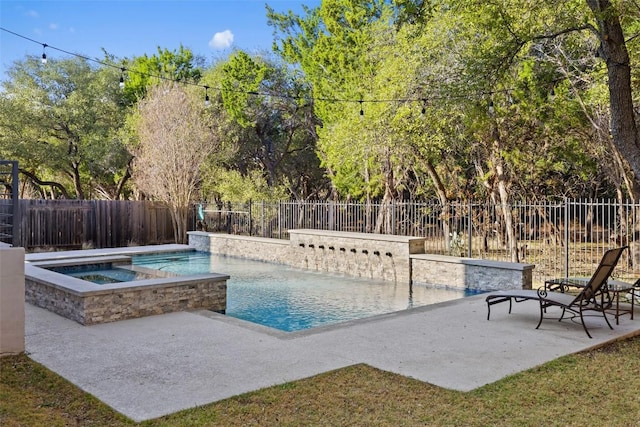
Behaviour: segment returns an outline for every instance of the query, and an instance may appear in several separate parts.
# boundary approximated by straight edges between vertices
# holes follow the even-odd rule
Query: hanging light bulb
[[[423,105],[422,104],[421,114],[424,116],[426,112],[426,99],[422,99]]]
[[[552,99],[552,102],[555,98],[555,93],[554,88],[551,88],[550,92],[549,93],[549,97],[551,101]]]
[[[46,65],[47,63],[47,56],[45,52],[46,47],[48,46],[47,44],[43,44],[43,50],[42,57],[41,61],[43,65]]]
[[[209,107],[210,105],[210,101],[208,93],[209,86],[204,86],[205,90],[205,107]]]
[[[119,85],[120,89],[124,89],[125,85],[124,78],[124,72],[126,71],[125,68],[121,68],[121,75],[119,81]]]
[[[361,119],[362,119],[364,115],[363,107],[362,103],[363,105],[363,101],[362,99],[359,101],[360,105],[360,109],[359,114]]]
[[[493,116],[494,112],[495,112],[494,105],[493,101],[491,100],[489,104],[488,110],[489,114],[489,115]]]

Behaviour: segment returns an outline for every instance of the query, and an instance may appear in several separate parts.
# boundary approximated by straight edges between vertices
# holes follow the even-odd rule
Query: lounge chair
[[[609,327],[613,329],[606,316],[606,310],[612,307],[612,299],[607,288],[606,283],[618,262],[621,255],[627,246],[606,251],[593,275],[590,279],[573,279],[573,278],[549,281],[544,287],[537,290],[509,290],[492,292],[486,298],[489,312],[487,317],[489,321],[491,305],[509,301],[509,313],[511,313],[512,301],[519,302],[530,300],[538,300],[540,305],[540,319],[536,328],[537,330],[541,324],[548,307],[556,306],[562,308],[562,314],[559,320],[563,319],[567,311],[572,312],[574,317],[579,316],[585,332],[592,338],[584,322],[584,312],[593,311],[601,313]],[[571,287],[581,289],[576,295],[568,293]]]

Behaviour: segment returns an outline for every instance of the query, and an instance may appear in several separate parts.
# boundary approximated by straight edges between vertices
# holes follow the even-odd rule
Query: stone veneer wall
[[[336,272],[357,277],[396,282],[407,283],[411,282],[410,261],[410,254],[424,253],[424,238],[366,233],[357,233],[302,229],[300,230],[289,230],[292,254],[293,253],[291,265],[300,268],[318,271]]]
[[[234,256],[257,260],[279,263],[298,268],[316,271],[334,272],[352,276],[372,279],[408,283],[411,277],[409,259],[410,254],[424,252],[424,238],[375,234],[325,231],[303,229],[289,230],[290,240],[283,240],[201,232],[189,232],[189,245],[200,251],[205,251],[217,254]]]
[[[412,270],[413,282],[454,287],[484,290],[519,289],[532,289],[533,270],[534,265],[519,263],[505,262],[437,255],[424,254],[412,256]]]
[[[188,232],[189,240],[189,246],[198,251],[208,252],[219,255],[225,255],[261,261],[271,262],[281,264],[289,264],[288,260],[291,258],[290,247],[290,242],[285,240],[224,234],[217,234],[205,232],[192,231]]]
[[[39,281],[30,277],[26,278],[26,299],[29,303],[44,308],[85,325],[89,325],[190,309],[207,309],[224,313],[226,306],[226,277],[222,276],[214,278],[193,278],[179,282],[150,285],[134,286],[115,290],[76,292]]]
[[[290,241],[283,240],[202,232],[189,232],[189,245],[200,251],[279,263],[307,270],[335,272],[353,276],[395,282],[408,282],[487,290],[522,288],[531,290],[534,265],[424,254],[424,238],[362,233],[356,233],[319,230],[298,229],[289,231]]]

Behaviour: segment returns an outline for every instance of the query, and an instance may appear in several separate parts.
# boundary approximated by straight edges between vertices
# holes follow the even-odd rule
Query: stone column
[[[25,253],[24,248],[15,248],[0,243],[0,356],[23,353],[25,349],[25,292],[24,263]]]

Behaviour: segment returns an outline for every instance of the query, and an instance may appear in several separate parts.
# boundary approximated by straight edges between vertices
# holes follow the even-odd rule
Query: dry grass
[[[364,365],[358,365],[258,391],[142,423],[146,426],[285,426],[311,425],[318,426],[410,426],[423,425],[452,426],[521,425],[574,426],[591,425],[627,426],[640,425],[640,336],[612,344],[601,349],[564,357],[542,366],[510,377],[468,393],[451,391]],[[122,426],[135,424],[25,356],[1,358],[0,383],[0,422],[1,426]]]

